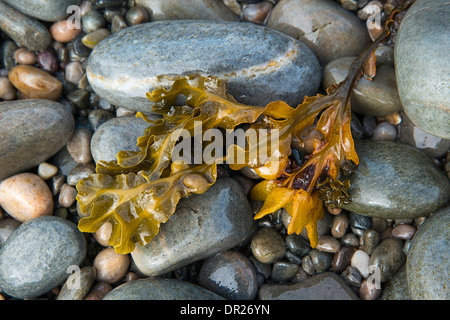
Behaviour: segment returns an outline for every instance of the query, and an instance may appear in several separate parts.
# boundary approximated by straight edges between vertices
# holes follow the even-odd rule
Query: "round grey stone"
[[[278,3],[272,11],[267,22],[268,27],[282,32],[290,36],[303,42],[311,48],[318,58],[322,66],[340,57],[352,56],[356,56],[371,42],[365,25],[357,16],[342,7],[333,1],[327,0],[285,0]]]
[[[18,299],[35,298],[61,284],[69,275],[67,271],[69,267],[79,266],[85,256],[86,250],[86,242],[82,234],[73,223],[55,216],[46,216],[33,219],[22,224],[7,240],[0,251],[0,287],[5,293]]]
[[[356,141],[355,146],[360,162],[356,172],[350,176],[350,185],[349,193],[352,198],[352,202],[342,208],[364,215],[388,219],[409,218],[414,218],[429,215],[444,205],[450,199],[450,186],[448,178],[433,163],[431,159],[420,151],[408,145],[386,141]]]
[[[74,120],[70,110],[60,103],[48,100],[15,100],[17,101],[0,102],[0,150],[0,181],[19,172],[30,169],[45,161],[55,154],[63,147],[71,136],[74,129]]]
[[[25,15],[1,1],[0,2],[0,29],[20,46],[22,46],[32,51],[42,51],[51,45],[51,37],[46,27],[36,20]],[[14,3],[20,3],[20,1],[14,1]]]
[[[256,296],[258,288],[257,278],[255,268],[248,258],[239,252],[230,250],[219,254],[209,258],[203,263],[199,273],[199,278],[198,282],[200,286],[213,292],[227,299],[236,300],[253,300]]]
[[[450,207],[446,207],[432,214],[419,228],[412,240],[407,259],[407,275],[409,292],[412,299],[423,300],[448,300],[450,297],[450,293],[448,285],[448,277],[450,270],[448,257],[450,256],[449,241],[450,219]]]
[[[446,0],[437,0],[433,1],[423,0],[418,0],[410,8],[402,20],[398,33],[395,45],[395,58],[396,74],[399,94],[404,110],[413,123],[426,132],[450,140],[450,61],[448,57],[450,46],[448,31],[450,24],[448,17],[450,3]]]
[[[198,0],[185,0],[181,1],[177,0],[135,0],[136,5],[145,7],[151,14],[151,19],[156,21],[159,20],[204,20],[227,21],[237,21],[240,19],[235,15],[224,5],[222,1]]]
[[[117,287],[108,293],[102,300],[224,300],[222,297],[201,287],[188,282],[174,279],[154,278],[150,278],[148,279],[141,279],[128,282]]]
[[[134,263],[140,272],[148,276],[157,276],[232,248],[249,240],[256,228],[249,202],[236,181],[231,178],[225,177],[218,179],[215,184],[204,193],[181,199],[175,212],[166,223],[162,224],[159,233],[149,244],[144,247],[137,245],[131,255]]]
[[[58,21],[63,19],[67,17],[71,13],[74,11],[68,11],[69,6],[78,6],[81,0],[55,0],[51,1],[45,0],[23,0],[19,1],[15,0],[4,0],[4,2],[15,8],[28,16],[36,18],[40,20],[47,21]]]
[[[152,125],[151,124],[140,118],[133,116],[124,116],[122,117],[114,118],[103,123],[94,133],[91,140],[91,151],[94,161],[97,162],[101,160],[108,161],[116,160],[117,153],[120,151],[138,151],[137,142],[137,138],[143,136],[146,128]]]
[[[310,49],[301,42],[276,31],[258,25],[234,22],[221,22],[188,20],[175,20],[171,21],[159,21],[142,24],[120,30],[98,44],[90,55],[86,73],[91,87],[99,97],[119,107],[141,111],[151,111],[152,104],[146,97],[146,93],[160,87],[168,87],[174,77],[198,74],[205,76],[214,76],[227,81],[229,93],[239,102],[252,105],[263,106],[274,100],[282,100],[295,107],[305,96],[315,94],[320,85],[321,75],[319,63]]]

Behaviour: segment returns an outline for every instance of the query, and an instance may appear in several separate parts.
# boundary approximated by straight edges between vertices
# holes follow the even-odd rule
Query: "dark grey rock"
[[[0,287],[7,294],[19,299],[36,298],[59,285],[70,275],[66,272],[70,266],[79,266],[84,258],[86,251],[86,241],[76,225],[71,222],[55,216],[46,216],[33,219],[22,224],[8,239],[0,251]]]
[[[293,278],[297,273],[299,269],[299,268],[298,264],[292,263],[285,261],[278,261],[273,265],[271,279],[274,282],[284,282],[289,280]]]
[[[365,216],[352,212],[350,212],[349,215],[349,223],[351,227],[359,229],[366,230],[370,228],[372,222],[370,217]]]
[[[154,278],[148,279],[141,279],[128,282],[115,288],[106,295],[102,300],[223,300],[222,297],[205,289],[191,283],[174,279]]]
[[[310,49],[302,43],[276,31],[252,24],[233,22],[191,21],[178,21],[159,21],[137,25],[118,31],[97,45],[90,56],[86,72],[91,87],[99,97],[119,107],[124,107],[131,110],[150,111],[152,104],[146,97],[146,93],[158,87],[168,87],[171,83],[168,79],[178,76],[197,74],[205,76],[211,75],[227,81],[229,93],[239,102],[252,105],[264,106],[272,101],[283,100],[294,106],[303,100],[304,95],[315,95],[320,84],[321,74],[319,63]]]
[[[113,113],[107,110],[99,109],[95,109],[90,112],[88,116],[88,119],[94,131],[98,129],[99,126],[115,117]]]
[[[264,263],[270,264],[280,260],[283,258],[286,252],[285,242],[279,232],[272,228],[262,227],[258,231],[252,239],[250,248],[255,258]]]
[[[208,257],[212,255],[232,248],[248,240],[255,230],[256,224],[253,219],[250,206],[238,183],[231,178],[218,178],[214,185],[205,193],[181,199],[174,214],[166,223],[161,225],[159,233],[149,244],[144,247],[138,245],[132,253],[133,260],[140,272],[149,276],[157,276],[191,263]]]
[[[392,278],[386,282],[382,284],[382,292],[379,298],[381,300],[410,300],[411,298],[409,294],[408,287],[406,272],[406,263],[400,269],[400,270],[396,272]]]
[[[15,0],[2,0],[6,3],[20,11],[26,15],[32,17],[45,21],[58,21],[63,19],[69,16],[73,12],[71,11],[67,12],[68,7],[72,5],[78,5],[82,0],[55,0],[51,1],[45,0],[23,0],[19,1]]]
[[[448,283],[448,276],[450,272],[449,259],[450,254],[449,243],[450,217],[450,207],[446,207],[431,215],[418,229],[412,241],[407,260],[407,275],[409,291],[412,299],[421,300],[449,300],[450,294]]]
[[[430,158],[417,149],[407,145],[386,141],[357,141],[355,145],[360,161],[358,168],[354,174],[349,177],[351,185],[349,193],[352,198],[352,202],[342,208],[367,216],[392,219],[405,218],[414,218],[429,215],[444,205],[450,199],[450,186],[448,178],[434,165]]]
[[[21,224],[21,222],[11,218],[4,218],[0,219],[0,247],[5,243],[8,238]]]
[[[324,272],[298,283],[290,284],[264,284],[260,289],[258,295],[259,299],[264,300],[359,300],[356,295],[344,280],[338,275],[332,272]]]
[[[88,293],[92,286],[96,278],[96,269],[92,266],[88,266],[78,270],[75,268],[73,273],[69,276],[58,295],[56,300],[83,300]]]
[[[31,168],[45,161],[58,152],[66,143],[73,133],[74,127],[74,120],[72,115],[68,109],[62,104],[48,100],[15,100],[17,101],[0,102],[0,176],[0,181],[12,175]]]
[[[267,27],[275,29],[303,42],[311,48],[318,58],[323,67],[329,62],[341,57],[352,56],[356,56],[371,42],[365,25],[358,17],[331,0],[318,0],[314,1],[306,0],[284,0],[276,5],[272,11],[267,22]]]
[[[333,258],[333,254],[327,252],[321,251],[317,249],[313,249],[309,254],[310,257],[315,269],[316,273],[320,273],[325,271],[329,269]]]
[[[413,123],[426,132],[450,140],[450,89],[449,85],[450,63],[448,56],[449,47],[448,32],[450,25],[448,18],[450,3],[445,0],[430,1],[426,0],[418,0],[410,8],[402,20],[395,44],[395,62],[399,96],[405,111]]]
[[[146,128],[152,125],[151,124],[140,118],[133,116],[124,116],[122,117],[114,118],[103,123],[94,133],[91,140],[91,151],[94,161],[97,162],[101,160],[108,161],[116,160],[117,153],[120,151],[138,151],[137,138],[143,136]]]
[[[224,5],[222,1],[198,0],[186,0],[182,1],[176,0],[136,0],[136,5],[145,7],[151,14],[151,20],[201,20],[228,21],[237,21],[240,19],[235,15]]]
[[[230,250],[211,257],[206,260],[202,265],[199,274],[198,284],[202,287],[211,291],[227,299],[236,300],[253,300],[256,296],[258,288],[257,278],[255,268],[248,258],[239,252]]]
[[[6,40],[2,42],[0,54],[2,64],[5,69],[10,70],[16,65],[16,62],[14,58],[14,54],[18,47],[13,40]]]
[[[413,124],[406,114],[402,112],[402,121],[399,126],[399,142],[410,145],[420,150],[429,156],[433,158],[439,158],[445,155],[449,151],[450,147],[450,139],[444,139],[428,133]]]
[[[375,77],[370,81],[363,77],[358,81],[351,96],[351,103],[352,111],[366,115],[373,115],[378,116],[391,114],[402,110],[402,105],[398,95],[394,67],[387,64],[377,66]],[[332,61],[325,66],[323,74],[322,87],[327,88],[333,84],[337,84],[343,81],[346,77],[353,61],[356,57],[343,57]]]
[[[22,46],[32,51],[42,51],[51,45],[51,37],[46,27],[36,20],[25,15],[15,9],[0,1],[0,29],[20,46]],[[18,1],[14,1],[14,3],[21,3]]]
[[[382,283],[390,279],[400,268],[404,264],[406,257],[403,251],[403,243],[401,240],[393,238],[387,238],[380,242],[371,255],[369,261],[369,265],[373,268],[379,268],[380,282]]]

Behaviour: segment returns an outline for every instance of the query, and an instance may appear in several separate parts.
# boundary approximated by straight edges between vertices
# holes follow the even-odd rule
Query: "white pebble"
[[[58,169],[57,167],[51,164],[44,162],[38,166],[38,174],[42,179],[47,180],[53,177],[57,173]]]
[[[353,255],[351,261],[351,266],[357,269],[361,274],[364,278],[368,278],[369,274],[368,272],[369,260],[370,259],[369,255],[365,252],[361,250],[357,250]]]

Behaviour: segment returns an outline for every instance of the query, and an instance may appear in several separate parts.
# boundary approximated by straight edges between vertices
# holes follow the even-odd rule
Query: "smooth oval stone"
[[[388,238],[380,242],[380,243],[375,249],[370,257],[369,264],[371,267],[379,270],[380,282],[382,283],[390,279],[400,268],[404,264],[406,257],[403,251],[403,243],[401,240],[393,238]]]
[[[259,291],[258,296],[260,300],[358,300],[358,298],[346,282],[338,275],[332,272],[323,272],[299,283],[289,284],[266,284],[262,285]]]
[[[51,1],[45,0],[23,0],[19,1],[15,0],[5,0],[3,1],[16,9],[29,16],[45,21],[58,21],[63,19],[67,17],[72,11],[67,12],[68,6],[77,6],[82,0],[55,0]]]
[[[329,62],[341,57],[352,56],[357,56],[371,42],[365,25],[357,16],[345,9],[335,2],[328,0],[284,0],[276,5],[272,11],[267,22],[267,27],[275,29],[303,42],[311,48],[318,58],[323,67]]]
[[[189,264],[196,261],[204,259],[212,255],[232,248],[248,240],[255,230],[256,224],[253,218],[250,206],[238,183],[231,178],[218,178],[214,185],[205,193],[181,199],[174,214],[166,223],[161,225],[159,233],[149,244],[144,247],[137,245],[131,255],[136,266],[141,273],[150,276],[157,276]]]
[[[24,223],[9,237],[0,251],[0,287],[5,293],[18,299],[35,298],[61,284],[69,275],[67,268],[80,265],[86,253],[86,241],[76,225],[69,221],[55,216],[46,216],[37,218]]]
[[[402,121],[399,126],[399,142],[410,145],[420,150],[429,156],[433,158],[439,158],[445,155],[449,151],[450,147],[450,139],[444,139],[428,133],[413,124],[406,114],[402,113]]]
[[[137,138],[143,136],[145,129],[151,125],[151,124],[140,118],[133,116],[124,116],[122,117],[114,118],[103,123],[94,133],[91,140],[91,151],[94,161],[97,162],[101,160],[108,161],[116,160],[117,153],[120,151],[138,151],[137,142]]]
[[[402,20],[395,44],[395,62],[399,96],[405,111],[413,123],[426,132],[450,140],[450,61],[447,56],[450,49],[449,33],[450,23],[448,17],[450,3],[445,0],[430,1],[426,0],[418,0],[410,8]]]
[[[249,259],[239,252],[230,250],[211,257],[203,263],[199,273],[199,285],[227,299],[236,300],[253,300],[256,296],[258,289],[257,277],[255,269]]]
[[[29,169],[40,164],[58,152],[66,143],[73,133],[74,127],[74,120],[70,110],[60,103],[48,100],[16,100],[18,101],[0,102],[0,150],[0,181],[18,172]]]
[[[148,279],[141,279],[128,282],[117,287],[108,293],[102,300],[224,300],[224,298],[201,287],[188,282],[175,279],[153,278]]]
[[[434,165],[431,159],[420,151],[408,145],[386,141],[357,141],[355,145],[360,162],[356,172],[350,176],[350,185],[349,194],[352,198],[352,202],[342,208],[367,216],[389,219],[408,218],[414,218],[429,215],[444,205],[450,199],[450,185],[448,179],[441,170]]]
[[[40,51],[45,49],[51,45],[51,37],[46,27],[44,26],[36,20],[25,15],[15,9],[0,1],[0,29],[20,46],[22,46],[32,51]],[[14,1],[14,3],[20,3],[20,1]]]
[[[402,106],[398,95],[394,67],[386,64],[377,66],[375,77],[370,81],[363,77],[356,83],[354,90],[351,96],[351,103],[352,111],[362,114],[378,116],[391,114],[402,110]],[[332,61],[325,66],[323,78],[322,82],[323,88],[327,88],[331,85],[340,83],[345,79],[352,63],[356,57],[344,57]]]
[[[151,19],[156,21],[157,20],[203,20],[226,21],[237,21],[240,19],[235,15],[224,5],[222,1],[198,0],[185,0],[181,1],[177,0],[136,0],[136,5],[145,7],[151,14]]]
[[[211,75],[227,81],[229,93],[239,102],[252,105],[264,106],[272,101],[281,100],[295,106],[303,100],[304,95],[315,94],[320,84],[321,74],[319,63],[310,49],[302,43],[276,31],[252,24],[233,22],[191,21],[174,20],[146,23],[127,28],[117,32],[105,39],[95,47],[90,56],[86,71],[90,85],[98,96],[117,106],[140,111],[151,111],[152,104],[146,97],[146,93],[158,87],[167,87],[173,77],[194,74],[206,76]]]
[[[450,207],[446,207],[431,215],[419,228],[412,240],[410,249],[408,254],[406,271],[407,275],[409,292],[412,299],[421,300],[448,300],[450,297],[450,292],[448,286],[448,276],[450,272],[449,258],[450,254],[449,243],[450,217]]]
[[[93,266],[88,266],[76,271],[70,275],[58,294],[57,300],[83,300],[88,293],[92,286],[95,280],[96,276],[96,270]]]

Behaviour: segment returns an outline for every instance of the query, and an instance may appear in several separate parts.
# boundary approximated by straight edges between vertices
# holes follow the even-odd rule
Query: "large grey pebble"
[[[309,278],[299,283],[289,284],[266,284],[262,285],[259,291],[258,296],[260,300],[355,300],[359,299],[356,295],[344,280],[338,275],[332,272],[324,272]]]
[[[240,19],[235,15],[224,5],[222,1],[198,0],[185,0],[181,1],[177,0],[136,0],[136,5],[145,7],[151,14],[151,19],[154,20],[196,20],[237,21]]]
[[[85,256],[86,250],[86,241],[76,225],[69,221],[55,216],[46,216],[33,219],[22,224],[7,240],[0,250],[0,288],[7,294],[19,299],[36,298],[61,284],[70,274],[68,267],[79,266]]]
[[[404,265],[393,275],[393,277],[382,285],[382,292],[379,298],[381,300],[411,300],[408,289],[408,284],[406,274],[406,264],[402,264]]]
[[[409,292],[412,299],[421,300],[449,300],[450,296],[449,282],[450,266],[449,262],[450,250],[449,246],[450,230],[450,207],[446,207],[431,215],[419,228],[412,240],[407,259],[407,275]]]
[[[71,11],[67,12],[70,5],[71,6],[78,6],[81,0],[55,0],[51,1],[45,0],[2,0],[6,3],[27,15],[44,21],[58,21],[63,19],[73,12]]]
[[[253,219],[250,206],[238,183],[230,178],[219,178],[209,190],[202,194],[181,199],[174,214],[166,223],[162,224],[158,235],[147,245],[143,247],[138,245],[132,253],[133,261],[141,273],[150,276],[157,276],[189,264],[196,261],[204,259],[212,255],[232,248],[248,240],[255,230],[256,225]]]
[[[94,133],[91,140],[91,151],[94,161],[97,162],[101,160],[108,161],[116,160],[117,153],[120,151],[138,151],[137,139],[144,135],[145,129],[151,125],[144,120],[133,116],[124,116],[122,117],[114,118],[103,123]]]
[[[45,161],[58,152],[66,143],[71,136],[74,129],[74,120],[70,110],[60,103],[48,100],[15,100],[17,101],[0,102],[0,181],[16,173],[30,169]]]
[[[156,278],[149,278],[145,279],[141,279],[128,282],[115,288],[106,295],[102,300],[225,300],[222,297],[199,286],[192,283],[174,279]]]
[[[398,95],[394,69],[392,65],[384,64],[377,66],[375,77],[370,81],[363,77],[356,83],[354,90],[351,96],[351,105],[352,111],[362,114],[378,116],[391,114],[402,110],[402,106]],[[345,79],[355,57],[343,57],[332,61],[325,66],[323,78],[323,88],[327,88],[333,84],[338,84]]]
[[[450,186],[449,181],[442,171],[435,166],[429,157],[411,146],[387,141],[357,141],[355,145],[360,162],[356,172],[350,176],[351,186],[349,192],[353,202],[342,207],[348,210],[367,216],[391,219],[406,218],[414,218],[429,215],[444,205],[450,199]]]
[[[51,43],[51,37],[46,27],[36,20],[25,15],[1,1],[0,2],[0,29],[18,44],[32,51],[41,51],[47,48]],[[13,1],[17,3],[21,1]]]
[[[450,9],[450,3],[446,0],[437,0],[433,1],[423,0],[418,0],[410,8],[402,20],[398,33],[395,45],[395,62],[399,96],[405,111],[413,123],[426,132],[450,140],[450,61],[447,56],[450,49],[449,33],[450,23],[448,16]]]
[[[90,56],[86,71],[90,85],[98,96],[117,106],[140,111],[150,111],[152,104],[146,97],[146,93],[158,87],[166,87],[171,83],[167,79],[182,75],[199,74],[206,76],[212,75],[227,81],[229,92],[239,102],[252,105],[264,106],[273,100],[282,100],[294,106],[302,102],[304,95],[314,95],[320,85],[321,73],[319,64],[313,53],[305,44],[276,31],[252,24],[233,22],[226,22],[174,20],[151,22],[130,27],[115,33],[97,45]]]
[[[267,22],[267,26],[280,31],[307,44],[317,56],[322,66],[324,66],[329,62],[341,57],[352,56],[356,56],[371,42],[365,25],[358,17],[335,2],[330,0],[285,0],[278,3],[272,11]]]

